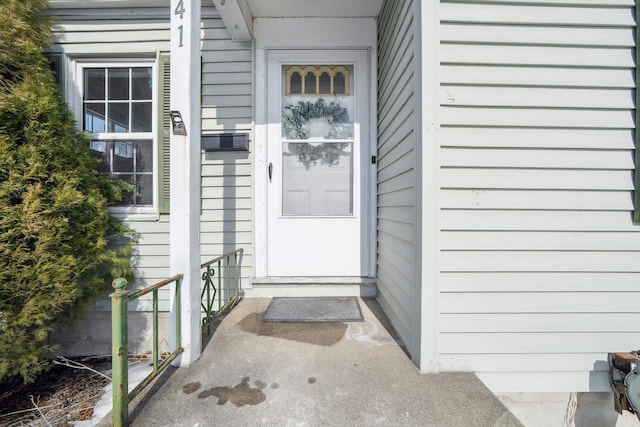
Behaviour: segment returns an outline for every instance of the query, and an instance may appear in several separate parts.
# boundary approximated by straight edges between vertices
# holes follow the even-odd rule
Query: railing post
[[[226,299],[228,300],[230,299],[229,295],[231,294],[231,286],[230,265],[230,255],[227,255],[226,260],[226,284],[227,292]]]
[[[182,348],[182,344],[181,317],[181,288],[183,279],[180,278],[175,281],[175,314],[176,312],[175,325],[176,331],[175,333],[176,347],[175,351]]]
[[[235,290],[234,288],[235,293],[237,293],[239,289],[238,266],[238,251],[234,252],[234,278]]]
[[[222,303],[224,291],[222,284],[222,281],[223,271],[221,267],[221,260],[220,258],[217,262],[218,278],[218,289],[218,311],[222,307]]]
[[[128,423],[128,324],[127,320],[128,308],[128,294],[126,290],[127,281],[123,278],[117,278],[111,283],[115,290],[110,296],[112,301],[112,381],[113,409],[112,413],[113,419],[113,426],[118,427],[125,427]]]
[[[158,322],[158,315],[159,310],[158,305],[158,291],[157,289],[152,292],[153,300],[153,350],[152,359],[153,367],[153,372],[156,372],[158,370],[159,352],[159,341],[158,337],[159,333]]]

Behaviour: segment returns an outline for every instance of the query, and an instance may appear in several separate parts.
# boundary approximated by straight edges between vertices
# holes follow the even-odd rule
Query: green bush
[[[0,379],[17,375],[29,383],[37,373],[49,367],[52,352],[56,347],[49,337],[56,326],[77,317],[86,303],[99,295],[104,295],[113,276],[130,274],[130,244],[115,250],[109,243],[112,238],[125,235],[129,231],[107,212],[107,203],[118,196],[118,188],[96,172],[96,162],[90,154],[87,138],[77,130],[73,116],[64,102],[43,52],[53,36],[53,22],[42,14],[47,5],[46,0],[1,0],[0,5],[0,19],[5,24],[0,26]]]

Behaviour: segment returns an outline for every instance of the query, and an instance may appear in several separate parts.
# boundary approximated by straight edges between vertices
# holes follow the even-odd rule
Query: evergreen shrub
[[[107,212],[108,202],[118,199],[119,187],[97,173],[96,162],[90,153],[86,136],[77,130],[75,119],[64,101],[43,51],[51,42],[55,29],[52,20],[44,15],[47,0],[1,0],[0,5],[0,141],[0,379],[21,375],[25,382],[33,381],[35,375],[48,367],[56,344],[51,341],[51,334],[57,326],[78,317],[88,302],[100,295],[105,295],[113,276],[129,276],[131,243],[115,248],[110,242],[116,237],[126,236],[129,230]]]

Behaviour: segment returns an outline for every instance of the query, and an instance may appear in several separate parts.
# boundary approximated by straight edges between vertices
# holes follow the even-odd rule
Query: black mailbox
[[[248,134],[244,133],[223,133],[219,134],[201,135],[201,149],[206,152],[223,151],[248,151]]]

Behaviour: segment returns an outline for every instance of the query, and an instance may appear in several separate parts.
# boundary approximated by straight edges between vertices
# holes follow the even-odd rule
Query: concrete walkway
[[[394,339],[386,318],[375,301],[370,299],[359,300],[366,321],[351,323],[320,323],[312,324],[262,323],[260,319],[269,299],[244,299],[221,323],[205,347],[202,358],[189,368],[171,369],[159,379],[146,396],[131,405],[130,423],[134,426],[371,426],[521,426],[519,422],[472,373],[420,374]]]

